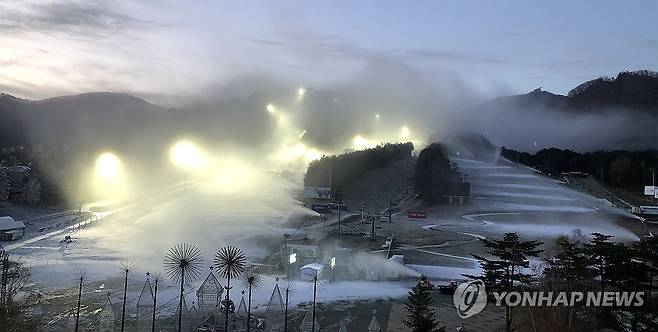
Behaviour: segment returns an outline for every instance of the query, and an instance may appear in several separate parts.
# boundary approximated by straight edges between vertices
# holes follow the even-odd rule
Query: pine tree
[[[565,238],[561,238],[556,241],[558,252],[553,258],[547,260],[547,266],[543,273],[552,279],[565,284],[567,291],[571,291],[581,283],[591,279],[592,273],[590,266],[591,262],[583,246],[576,242],[572,242]]]
[[[585,244],[585,249],[588,256],[592,263],[592,268],[596,277],[599,279],[600,287],[600,291],[605,291],[606,286],[609,284],[610,280],[609,274],[612,273],[612,252],[613,254],[615,244],[609,241],[612,236],[599,233],[592,233],[592,239],[589,244]]]
[[[655,284],[654,280],[656,275],[658,272],[658,237],[653,236],[651,237],[645,237],[635,245],[638,260],[644,263],[648,271],[646,286],[647,290],[647,299],[649,302],[653,301]]]
[[[431,308],[433,301],[427,289],[421,285],[420,280],[415,287],[413,287],[409,294],[405,307],[408,312],[407,318],[403,320],[404,324],[411,329],[412,332],[432,332],[436,331],[441,332],[445,330],[445,327],[438,328],[439,324],[437,320],[435,311]]]
[[[521,241],[516,233],[505,233],[502,240],[494,240],[480,239],[489,254],[495,257],[495,260],[472,254],[473,257],[478,260],[483,271],[483,275],[479,276],[463,275],[469,278],[482,280],[490,291],[503,291],[508,292],[514,290],[515,284],[530,284],[532,280],[533,275],[528,273],[524,273],[523,270],[529,268],[529,264],[528,257],[537,257],[543,250],[536,249],[544,242],[536,241]],[[506,331],[511,331],[511,326],[513,318],[513,311],[511,307],[506,306]]]

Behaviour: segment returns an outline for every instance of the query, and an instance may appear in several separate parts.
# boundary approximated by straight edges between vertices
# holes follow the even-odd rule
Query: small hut
[[[265,314],[267,323],[267,327],[266,330],[269,331],[279,332],[283,329],[284,321],[284,304],[279,287],[277,282],[274,288],[271,296],[266,306]]]
[[[137,332],[147,332],[152,330],[151,326],[154,311],[153,302],[154,297],[150,281],[148,275],[144,284],[137,302],[137,315],[136,319],[137,323]]]

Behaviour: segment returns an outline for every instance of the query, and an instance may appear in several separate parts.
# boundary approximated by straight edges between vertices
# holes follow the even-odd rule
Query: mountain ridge
[[[516,107],[567,112],[591,112],[627,109],[635,112],[652,113],[658,117],[658,72],[644,70],[620,72],[616,77],[601,77],[581,83],[570,91],[567,95],[556,94],[538,88],[525,94],[498,97],[477,106],[477,108],[490,107]]]

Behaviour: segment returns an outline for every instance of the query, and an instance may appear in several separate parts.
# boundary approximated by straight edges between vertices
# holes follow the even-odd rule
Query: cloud
[[[60,32],[87,37],[91,34],[100,34],[156,25],[161,25],[155,22],[132,16],[113,7],[108,6],[108,2],[91,0],[92,1],[70,2],[28,3],[21,6],[12,5],[6,2],[0,2],[0,26],[0,30],[8,31],[39,32],[47,33]]]
[[[408,49],[390,48],[377,50],[359,46],[347,37],[341,35],[318,33],[306,30],[307,31],[286,31],[277,33],[275,38],[257,38],[249,39],[252,43],[286,52],[307,54],[316,57],[353,60],[367,60],[377,58],[388,58],[401,61],[432,60],[472,63],[497,64],[508,64],[508,61],[495,58],[477,57],[466,54],[434,48],[412,48]]]

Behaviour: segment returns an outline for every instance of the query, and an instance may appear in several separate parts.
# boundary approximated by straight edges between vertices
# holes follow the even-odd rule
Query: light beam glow
[[[410,130],[407,126],[403,126],[400,131],[400,137],[404,139],[406,139],[410,137],[411,133],[410,134]]]
[[[190,169],[195,169],[200,167],[203,163],[204,158],[202,153],[195,143],[187,141],[182,141],[173,145],[170,150],[170,160],[177,166],[181,168]]]
[[[97,158],[96,165],[96,173],[101,179],[108,180],[116,179],[119,175],[121,166],[121,162],[119,158],[115,155],[111,153],[107,152],[102,154]]]
[[[353,139],[352,144],[353,142],[353,147],[358,150],[362,150],[376,146],[372,142],[366,139],[362,136],[360,135],[356,135]]]

